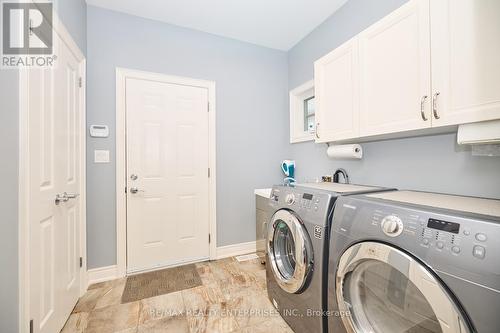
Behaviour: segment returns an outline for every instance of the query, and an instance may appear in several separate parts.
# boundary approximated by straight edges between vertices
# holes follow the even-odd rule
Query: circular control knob
[[[285,198],[285,202],[289,205],[290,205],[294,204],[296,199],[295,200],[295,195],[291,193],[289,194],[287,194]]]
[[[438,241],[436,244],[437,248],[439,249],[443,249],[444,247],[444,243],[442,241]]]
[[[402,221],[399,217],[392,215],[388,216],[387,216],[382,220],[381,224],[382,230],[387,236],[394,237],[399,236],[402,232],[404,227]]]

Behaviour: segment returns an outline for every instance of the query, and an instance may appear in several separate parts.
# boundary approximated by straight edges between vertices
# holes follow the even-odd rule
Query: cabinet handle
[[[433,96],[433,114],[435,119],[440,119],[440,116],[438,115],[437,104],[437,99],[440,94],[440,92],[436,92]]]
[[[319,136],[319,127],[320,123],[317,123],[316,126],[315,135],[317,139],[321,138]]]
[[[426,121],[429,119],[426,117],[425,110],[425,102],[428,97],[427,95],[426,95],[421,98],[420,107],[421,116],[424,121]]]

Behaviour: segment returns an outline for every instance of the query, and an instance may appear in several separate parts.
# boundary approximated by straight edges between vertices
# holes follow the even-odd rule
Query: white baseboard
[[[223,246],[217,247],[217,259],[221,259],[234,256],[246,254],[255,252],[258,250],[263,250],[265,245],[265,240],[257,240],[259,241],[254,241]]]
[[[115,265],[109,266],[92,269],[88,270],[87,275],[87,287],[91,285],[96,283],[103,282],[111,280],[118,278],[118,272],[116,264]]]

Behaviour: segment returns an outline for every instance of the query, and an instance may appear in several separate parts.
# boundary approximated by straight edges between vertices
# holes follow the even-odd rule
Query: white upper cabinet
[[[433,133],[449,131],[453,125],[500,119],[500,0],[410,0],[398,9],[368,28],[353,39],[317,61],[315,65],[315,87],[317,94],[317,142],[343,141],[364,138],[402,137],[409,133],[422,134],[430,133],[425,129],[434,128]]]
[[[358,41],[355,37],[319,60],[314,64],[315,72],[316,102],[316,142],[326,142],[349,139],[359,136],[359,74]]]
[[[360,136],[368,136],[420,129],[431,127],[430,108],[431,73],[430,69],[429,0],[412,0],[366,30],[359,35],[360,79]]]
[[[439,126],[452,125],[496,119],[500,119],[500,0],[431,0],[432,76],[432,85],[436,111],[433,117],[433,126]]]

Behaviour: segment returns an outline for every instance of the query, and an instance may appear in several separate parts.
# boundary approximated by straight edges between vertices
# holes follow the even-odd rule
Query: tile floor
[[[229,258],[216,261],[199,263],[195,264],[203,282],[201,286],[121,305],[121,297],[125,284],[125,278],[102,283],[90,286],[88,291],[79,301],[61,333],[152,333],[161,332],[184,333],[228,333],[232,332],[245,333],[293,333],[271,304],[267,297],[265,269],[260,259],[239,262],[233,258]]]

